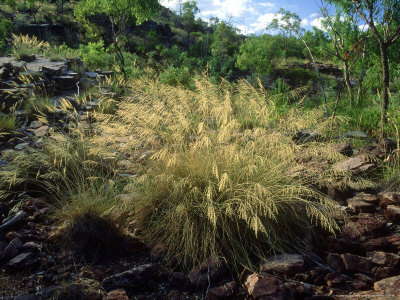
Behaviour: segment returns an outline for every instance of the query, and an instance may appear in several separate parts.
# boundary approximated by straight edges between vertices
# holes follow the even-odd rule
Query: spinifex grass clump
[[[273,253],[304,248],[303,237],[314,230],[314,226],[333,232],[338,228],[332,216],[337,209],[332,202],[317,192],[293,180],[288,172],[293,165],[293,161],[285,156],[282,150],[274,145],[276,137],[264,131],[259,131],[250,136],[256,140],[223,146],[203,145],[199,142],[175,152],[160,155],[150,163],[149,172],[142,177],[137,187],[143,196],[136,205],[136,214],[138,223],[149,240],[163,243],[169,250],[169,259],[176,257],[184,266],[192,266],[211,256],[222,256],[235,267],[241,266],[253,267],[257,261]]]
[[[303,249],[307,246],[301,239],[318,228],[334,233],[338,228],[333,216],[337,211],[336,204],[306,185],[304,178],[296,179],[291,170],[296,164],[296,156],[299,146],[293,143],[288,132],[281,129],[275,118],[277,114],[273,104],[263,92],[255,89],[245,82],[240,82],[236,87],[223,82],[221,86],[214,86],[205,78],[197,80],[195,92],[151,82],[140,81],[132,83],[130,87],[134,93],[119,104],[117,117],[105,117],[100,138],[94,140],[103,146],[103,151],[111,146],[116,136],[125,135],[133,136],[121,150],[133,154],[147,152],[153,153],[150,160],[144,161],[139,158],[142,166],[140,175],[125,190],[140,194],[133,206],[136,221],[145,239],[151,244],[162,243],[168,248],[167,259],[179,261],[183,266],[189,268],[211,256],[223,256],[234,269],[243,266],[254,268],[261,259],[275,252]]]
[[[39,41],[35,36],[22,35],[18,35],[12,34],[13,53],[18,60],[27,60],[33,54],[38,54],[42,52],[50,47],[49,43],[43,41]]]

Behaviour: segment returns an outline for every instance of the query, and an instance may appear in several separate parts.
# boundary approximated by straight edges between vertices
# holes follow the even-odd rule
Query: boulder
[[[388,233],[389,229],[386,222],[378,219],[374,217],[364,216],[359,215],[357,216],[350,217],[350,221],[347,225],[342,227],[342,235],[349,240],[355,242],[363,242],[368,239],[372,239],[380,237],[387,233]]]
[[[371,258],[367,258],[347,253],[341,255],[344,264],[347,271],[357,273],[371,274],[372,265],[372,261]]]
[[[400,223],[400,206],[388,205],[386,211],[385,216],[387,220],[397,225],[399,225]]]
[[[158,269],[158,265],[149,263],[151,264],[146,264],[138,266],[126,271],[108,277],[103,280],[103,286],[107,289],[105,290],[110,290],[128,287],[133,288],[138,288],[142,285],[148,282],[153,276]]]
[[[233,281],[225,284],[223,286],[211,288],[208,290],[207,297],[210,300],[225,300],[232,299],[234,296],[238,288],[238,283]]]
[[[188,276],[188,278],[192,286],[196,288],[204,288],[210,285],[214,285],[222,280],[227,274],[228,270],[223,260],[216,258],[210,258],[203,262],[202,264],[198,265],[191,270]]]
[[[105,300],[129,300],[129,298],[124,289],[115,289],[117,290],[110,291],[107,295]]]
[[[371,258],[372,258],[372,262],[377,265],[382,266],[396,267],[400,266],[400,256],[395,254],[381,251],[376,251],[378,252],[373,252]]]
[[[4,261],[12,258],[17,256],[19,254],[19,250],[22,248],[23,244],[21,240],[17,237],[16,237],[8,244],[2,253],[0,257],[0,261]]]
[[[345,282],[345,278],[343,276],[340,272],[331,272],[333,273],[328,273],[324,278],[324,279],[326,282],[327,286],[332,287],[336,287],[341,285]]]
[[[18,269],[29,266],[35,262],[35,261],[32,260],[34,256],[35,255],[31,252],[25,252],[27,253],[22,253],[11,259],[7,265],[10,269]]]
[[[286,294],[285,287],[282,281],[274,277],[270,276],[260,277],[256,274],[252,274],[246,279],[245,286],[249,295],[255,300],[261,300],[265,299],[272,300],[289,300]]]
[[[338,172],[343,172],[350,171],[356,174],[359,174],[370,170],[376,167],[376,165],[372,163],[370,163],[368,158],[366,156],[362,155],[358,155],[349,158],[345,160],[338,162],[333,165],[333,169]]]
[[[386,297],[386,298],[391,299],[398,299],[399,296],[400,298],[400,288],[399,290],[400,282],[400,276],[393,276],[395,277],[391,277],[375,282],[374,285],[374,290],[381,295],[387,296]]]
[[[293,254],[283,254],[278,256],[270,257],[267,262],[266,262],[261,265],[261,271],[268,273],[278,273],[288,275],[293,275],[297,273],[301,273],[304,268],[304,259],[301,255]]]
[[[400,205],[400,193],[390,192],[383,192],[385,193],[380,193],[379,192],[378,197],[380,201],[379,205],[381,208],[385,208],[389,205]]]
[[[329,267],[331,267],[334,271],[338,272],[342,272],[346,270],[343,260],[340,254],[334,253],[329,253],[326,259],[326,261]]]

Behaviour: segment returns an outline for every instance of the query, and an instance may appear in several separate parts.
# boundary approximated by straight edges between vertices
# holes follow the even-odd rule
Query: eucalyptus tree
[[[126,82],[126,73],[125,62],[123,52],[120,46],[120,37],[129,19],[134,18],[137,24],[140,24],[148,19],[158,10],[159,6],[158,0],[81,0],[75,8],[75,15],[81,22],[89,22],[89,17],[98,14],[104,14],[110,19],[113,43],[117,56],[120,61],[125,80]]]
[[[189,49],[190,35],[190,34],[194,27],[196,14],[200,12],[199,8],[197,6],[197,2],[193,0],[194,1],[189,1],[183,2],[181,7],[182,11],[182,15],[183,23],[186,28],[187,34],[186,40],[186,44],[187,50]]]
[[[303,36],[304,30],[301,26],[301,19],[297,14],[281,8],[278,13],[275,14],[275,17],[267,28],[267,30],[271,29],[275,29],[279,30],[280,29],[285,32],[292,32],[297,35],[299,39],[303,42],[312,60],[314,68],[318,75],[320,84],[320,88],[323,96],[324,101],[326,118],[330,117],[329,116],[327,100],[322,80],[319,70],[317,66],[312,52],[309,46]]]
[[[389,71],[389,47],[400,40],[400,0],[328,0],[328,2],[340,7],[344,8],[347,13],[357,13],[369,28],[372,32],[379,46],[382,71],[382,98],[381,121],[381,137],[384,138],[384,126],[387,122],[387,118],[386,114],[389,103],[389,82],[390,78]]]
[[[329,15],[327,6],[323,6],[321,10],[324,17],[322,24],[331,39],[333,51],[327,50],[333,54],[336,58],[343,63],[344,77],[345,82],[348,92],[350,108],[352,106],[353,100],[353,94],[350,79],[351,70],[356,62],[361,58],[362,58],[365,47],[363,47],[366,37],[368,37],[368,32],[364,32],[359,26],[359,18],[353,14],[345,14],[342,9],[338,8],[334,16]]]

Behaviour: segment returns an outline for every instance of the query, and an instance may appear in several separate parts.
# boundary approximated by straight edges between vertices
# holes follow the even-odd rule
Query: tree
[[[156,12],[159,7],[159,4],[157,0],[82,0],[77,6],[75,10],[75,15],[81,22],[88,22],[88,17],[100,13],[104,14],[110,19],[113,43],[117,56],[120,61],[125,81],[126,81],[126,71],[124,57],[122,50],[119,43],[119,38],[123,32],[125,25],[130,18],[135,18],[137,24],[140,24],[148,19]]]
[[[343,63],[344,75],[345,83],[348,91],[350,108],[352,106],[353,96],[350,79],[350,70],[358,59],[362,57],[363,47],[363,43],[368,34],[360,30],[359,25],[359,19],[352,15],[344,15],[342,9],[337,9],[336,14],[334,17],[329,16],[328,9],[326,6],[322,6],[322,11],[324,18],[322,23],[331,38],[332,42],[333,52],[330,51],[337,59]]]
[[[279,56],[283,54],[281,48],[281,43],[282,39],[278,36],[271,36],[266,34],[261,36],[253,36],[246,39],[245,43],[241,45],[240,49],[240,53],[237,59],[237,67],[242,70],[249,70],[258,75],[262,75],[269,74],[273,71],[274,62]]]
[[[294,33],[301,39],[305,46],[313,62],[314,68],[318,74],[320,85],[321,90],[324,100],[325,107],[326,113],[326,119],[329,115],[328,109],[327,100],[325,93],[321,76],[319,70],[316,65],[315,60],[310,48],[305,40],[303,36],[304,29],[301,28],[301,20],[297,14],[286,10],[281,8],[277,14],[275,14],[275,17],[271,23],[272,25],[268,26],[267,29],[277,28],[275,29],[283,28],[284,31],[289,31]]]
[[[196,1],[187,1],[182,4],[182,13],[183,23],[186,28],[187,34],[186,40],[186,44],[187,50],[189,49],[190,33],[193,29],[193,27],[195,23],[195,18],[196,14],[200,12],[199,7],[198,9]]]
[[[389,103],[389,82],[390,78],[389,71],[389,66],[388,51],[389,47],[399,40],[400,36],[400,0],[329,0],[329,2],[344,8],[346,12],[350,14],[356,12],[369,27],[379,45],[382,70],[382,97],[381,120],[381,138],[384,138],[384,127],[387,122],[387,118],[386,114]]]

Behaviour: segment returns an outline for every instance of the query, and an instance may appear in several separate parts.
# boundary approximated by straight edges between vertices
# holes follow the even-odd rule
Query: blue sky
[[[210,17],[217,17],[222,20],[230,20],[233,25],[240,29],[242,34],[260,34],[265,33],[265,28],[274,17],[274,14],[282,7],[298,14],[303,21],[302,25],[306,29],[311,29],[313,26],[320,27],[320,0],[305,0],[301,1],[289,0],[271,0],[267,1],[263,0],[197,0],[197,4],[201,12],[199,16],[207,21]],[[160,0],[161,4],[174,10],[178,10],[179,0]]]

